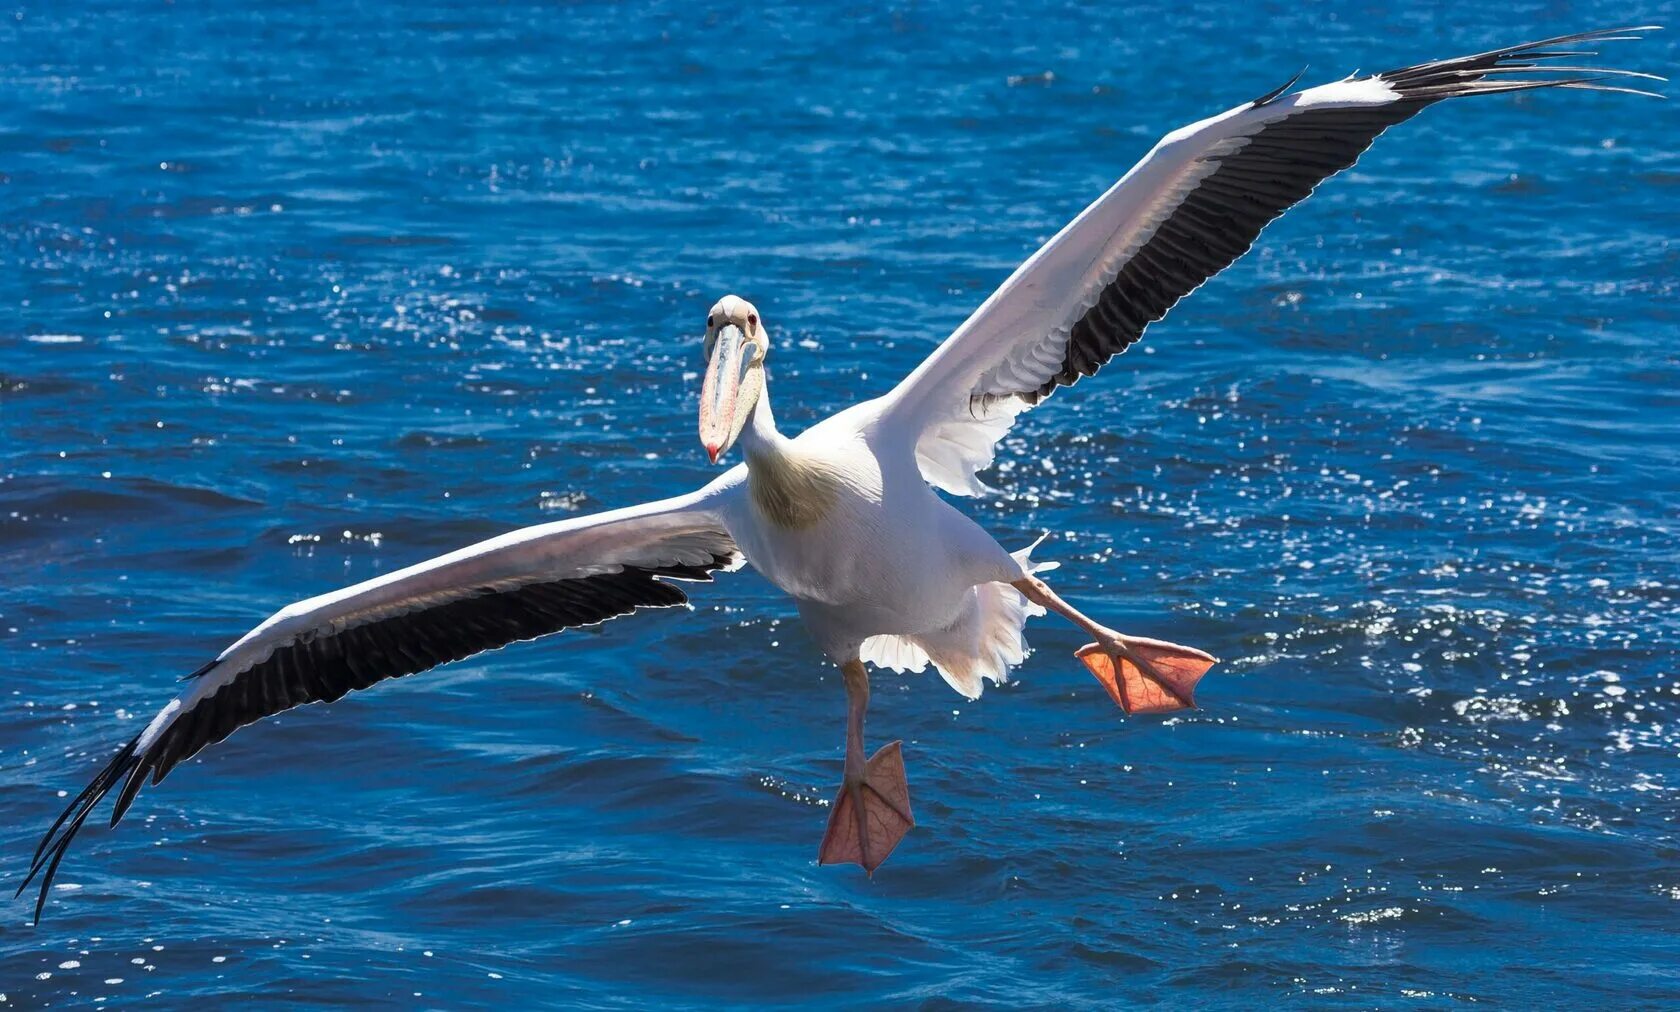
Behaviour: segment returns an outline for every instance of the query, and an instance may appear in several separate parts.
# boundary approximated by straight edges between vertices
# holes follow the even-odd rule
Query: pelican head
[[[704,380],[699,411],[699,429],[701,441],[714,464],[738,439],[764,390],[764,360],[769,348],[769,340],[755,306],[737,296],[728,295],[718,301],[707,315],[704,351],[708,364]]]

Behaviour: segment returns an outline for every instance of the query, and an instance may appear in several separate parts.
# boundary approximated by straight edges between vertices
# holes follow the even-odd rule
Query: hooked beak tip
[[[719,456],[722,451],[722,447],[710,444],[705,444],[705,449],[712,464],[716,464],[718,460]]]

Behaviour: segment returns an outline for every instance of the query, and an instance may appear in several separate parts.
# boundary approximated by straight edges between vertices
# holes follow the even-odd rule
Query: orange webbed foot
[[[1086,644],[1075,654],[1106,689],[1115,702],[1129,714],[1170,712],[1195,707],[1194,690],[1200,679],[1218,660],[1201,650],[1164,641],[1115,634],[1110,642]]]
[[[828,826],[819,853],[819,864],[856,863],[872,874],[914,824],[903,763],[901,742],[895,741],[881,748],[866,763],[861,777],[844,782],[834,802]]]

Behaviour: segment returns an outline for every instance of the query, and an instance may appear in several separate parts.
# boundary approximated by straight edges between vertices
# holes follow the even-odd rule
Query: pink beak
[[[725,325],[718,332],[702,388],[699,415],[699,432],[702,444],[713,464],[730,448],[736,436],[736,417],[738,396],[744,371],[750,363],[747,359],[748,344],[743,333],[735,325]]]

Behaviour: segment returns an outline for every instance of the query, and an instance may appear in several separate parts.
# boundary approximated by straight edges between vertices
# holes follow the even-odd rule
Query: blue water
[[[248,728],[144,794],[119,831],[89,824],[35,928],[27,900],[0,908],[0,1005],[175,1005],[210,997],[325,1004],[687,1006],[801,1002],[901,1006],[1340,1002],[1360,1006],[1680,1001],[1680,473],[1680,102],[1551,92],[1438,107],[1395,131],[1103,374],[1023,419],[973,514],[1012,547],[1050,529],[1061,592],[1118,628],[1198,645],[1223,657],[1190,716],[1125,719],[1070,655],[1083,637],[1040,619],[1018,681],[968,703],[931,676],[878,677],[870,738],[904,738],[919,825],[874,878],[813,862],[842,755],[843,691],[781,596],[751,572],[696,590],[694,606],[504,650]],[[679,492],[711,477],[693,426],[702,315],[726,291],[755,299],[778,341],[772,388],[784,427],[798,428],[895,382],[1042,240],[1169,129],[1262,93],[1310,62],[1309,81],[1608,24],[1680,20],[1673,3],[1243,4],[1192,15],[1171,2],[1007,14],[935,0],[891,11],[495,6],[351,0],[329,5],[12,4],[0,12],[0,474],[0,877],[15,882],[50,818],[201,662],[279,606],[516,527]],[[1680,49],[1663,36],[1614,48],[1613,63],[1666,73]]]

